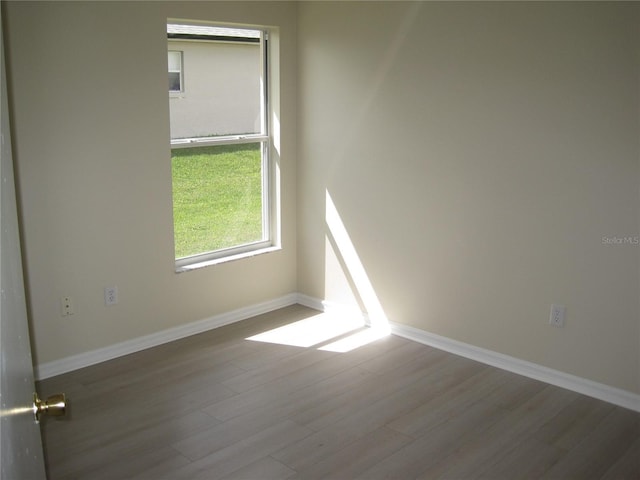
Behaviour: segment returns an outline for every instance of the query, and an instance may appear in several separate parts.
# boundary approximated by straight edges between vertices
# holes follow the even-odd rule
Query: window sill
[[[220,264],[234,261],[251,257],[281,250],[281,246],[271,246],[269,247],[263,248],[247,252],[245,252],[205,261],[200,261],[185,265],[176,266],[175,273],[182,273]]]

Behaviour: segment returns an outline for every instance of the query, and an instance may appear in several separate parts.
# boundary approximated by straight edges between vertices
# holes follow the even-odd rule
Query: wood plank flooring
[[[71,400],[68,419],[43,421],[42,430],[50,480],[187,479],[466,479],[640,479],[640,414],[623,408],[487,366],[391,335],[345,353],[320,349],[333,341],[325,334],[317,345],[303,347],[253,341],[246,338],[300,321],[331,325],[337,319],[300,306],[294,306],[205,333],[43,381],[38,386],[41,397],[64,391]]]

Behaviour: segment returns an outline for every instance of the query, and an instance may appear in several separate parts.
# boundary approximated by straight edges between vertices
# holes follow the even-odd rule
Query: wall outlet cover
[[[556,327],[563,327],[565,322],[565,311],[566,309],[564,305],[552,304],[550,313],[549,324]]]
[[[104,292],[104,298],[105,304],[106,306],[110,306],[114,305],[118,303],[118,290],[116,286],[111,286],[113,287],[105,287]]]

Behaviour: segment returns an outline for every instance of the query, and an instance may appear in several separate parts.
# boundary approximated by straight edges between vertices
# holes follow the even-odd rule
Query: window
[[[272,189],[270,157],[271,140],[268,118],[267,32],[256,29],[243,29],[170,22],[167,26],[168,42],[169,90],[172,163],[174,233],[176,266],[181,271],[270,248],[274,245],[272,222]],[[184,88],[183,73],[186,69],[189,75],[188,91]],[[170,93],[180,91],[185,94],[177,96]]]
[[[178,51],[168,51],[168,69],[169,91],[172,92],[183,92],[183,82],[182,67],[183,63],[182,58],[182,52]]]

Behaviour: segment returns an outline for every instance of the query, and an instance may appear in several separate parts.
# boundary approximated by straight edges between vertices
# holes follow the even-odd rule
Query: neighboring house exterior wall
[[[182,41],[168,40],[168,50],[183,52],[183,92],[170,92],[171,138],[178,138],[235,134],[255,133],[260,131],[260,45],[254,44],[214,42]],[[246,75],[253,70],[256,75]]]

